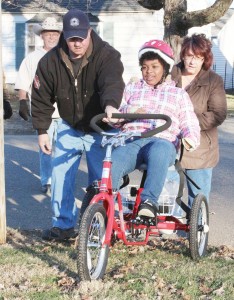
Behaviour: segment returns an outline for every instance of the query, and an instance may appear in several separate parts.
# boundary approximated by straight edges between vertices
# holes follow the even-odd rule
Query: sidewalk
[[[13,109],[13,114],[11,118],[6,120],[4,120],[4,134],[7,135],[35,135],[36,133],[36,132],[33,128],[32,124],[31,119],[28,121],[23,120],[15,109]]]
[[[218,127],[219,135],[219,137],[220,143],[224,143],[233,144],[234,142],[234,117],[228,117],[221,126]]]
[[[42,194],[40,190],[38,149],[37,136],[31,125],[31,122],[25,122],[15,113],[13,117],[9,120],[4,121],[5,167],[6,193],[7,207],[7,226],[14,228],[18,228],[30,230],[35,229],[45,229],[51,227],[51,205],[49,195]],[[234,164],[234,118],[227,118],[223,124],[219,128],[220,152],[220,161],[218,165],[214,170],[213,179],[213,185],[210,204],[210,229],[209,244],[219,246],[224,244],[234,246],[233,215],[234,204],[233,200],[234,188],[232,183]],[[87,185],[87,168],[85,158],[83,156],[77,177],[75,194],[79,206],[84,194],[84,189]],[[131,184],[139,183],[138,173],[131,175]]]

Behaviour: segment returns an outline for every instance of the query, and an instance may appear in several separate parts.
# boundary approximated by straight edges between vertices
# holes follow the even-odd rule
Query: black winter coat
[[[40,59],[36,73],[32,90],[32,117],[33,127],[38,130],[47,130],[50,126],[52,114],[54,110],[53,103],[57,102],[59,113],[62,119],[66,121],[70,126],[80,129],[87,128],[93,116],[104,112],[107,105],[111,105],[117,109],[120,105],[124,88],[124,83],[122,78],[123,70],[123,65],[120,59],[120,53],[103,40],[92,30],[90,44],[84,57],[82,63],[79,73],[77,83],[75,83],[75,79],[71,62],[68,57],[68,48],[62,33],[58,45]]]

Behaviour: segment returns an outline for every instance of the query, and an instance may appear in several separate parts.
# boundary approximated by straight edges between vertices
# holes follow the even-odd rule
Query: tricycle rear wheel
[[[189,245],[191,257],[196,260],[205,255],[207,250],[208,239],[209,229],[209,217],[208,204],[205,196],[201,194],[198,194],[194,199],[191,210],[190,214]]]
[[[86,210],[82,218],[79,230],[78,245],[78,259],[77,263],[79,279],[84,280],[93,280],[102,279],[105,273],[106,268],[108,259],[109,251],[109,245],[103,245],[103,241],[105,240],[106,228],[107,220],[105,208],[100,204],[94,203],[89,206]]]

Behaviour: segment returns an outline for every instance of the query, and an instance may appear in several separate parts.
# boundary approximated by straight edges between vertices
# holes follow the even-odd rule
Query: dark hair
[[[161,58],[157,53],[150,51],[147,52],[143,54],[142,55],[139,60],[139,65],[141,66],[143,65],[143,61],[146,60],[153,60],[158,59],[163,66],[164,72],[164,77],[163,75],[164,79],[169,73],[170,65]]]
[[[189,37],[190,36],[186,36],[183,41],[181,48],[180,57],[182,64],[182,66],[184,66],[183,59],[187,52],[191,49],[195,55],[204,57],[204,61],[202,67],[205,71],[211,68],[213,61],[213,54],[211,50],[212,46],[212,44],[210,40],[206,38],[205,34],[194,34]]]

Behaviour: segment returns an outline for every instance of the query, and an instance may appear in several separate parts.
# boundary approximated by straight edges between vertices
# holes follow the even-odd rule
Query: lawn
[[[189,257],[188,241],[182,238],[172,239],[158,238],[150,241],[147,246],[127,247],[118,241],[111,249],[106,274],[102,281],[84,282],[79,282],[76,265],[76,240],[65,243],[55,243],[43,242],[40,237],[41,231],[20,231],[7,228],[7,243],[0,246],[0,300],[10,300],[14,299],[21,300],[96,300],[136,300],[146,300],[150,299],[159,300],[175,299],[184,300],[229,300],[234,299],[234,250],[225,246],[208,248],[208,255],[196,262]],[[228,114],[234,116],[234,94],[227,91]]]
[[[234,289],[233,285],[234,271],[234,250],[224,246],[219,248],[209,247],[207,256],[196,262],[190,259],[187,240],[183,238],[171,239],[159,238],[151,240],[147,246],[128,247],[118,242],[111,248],[106,275],[102,281],[84,282],[79,282],[76,266],[76,253],[75,240],[63,244],[44,242],[40,239],[40,231],[19,231],[7,228],[7,244],[0,246],[0,299],[44,300],[59,299],[69,300],[74,299],[88,300],[101,299],[119,300],[146,299],[181,299],[185,300],[214,299],[234,299]]]

